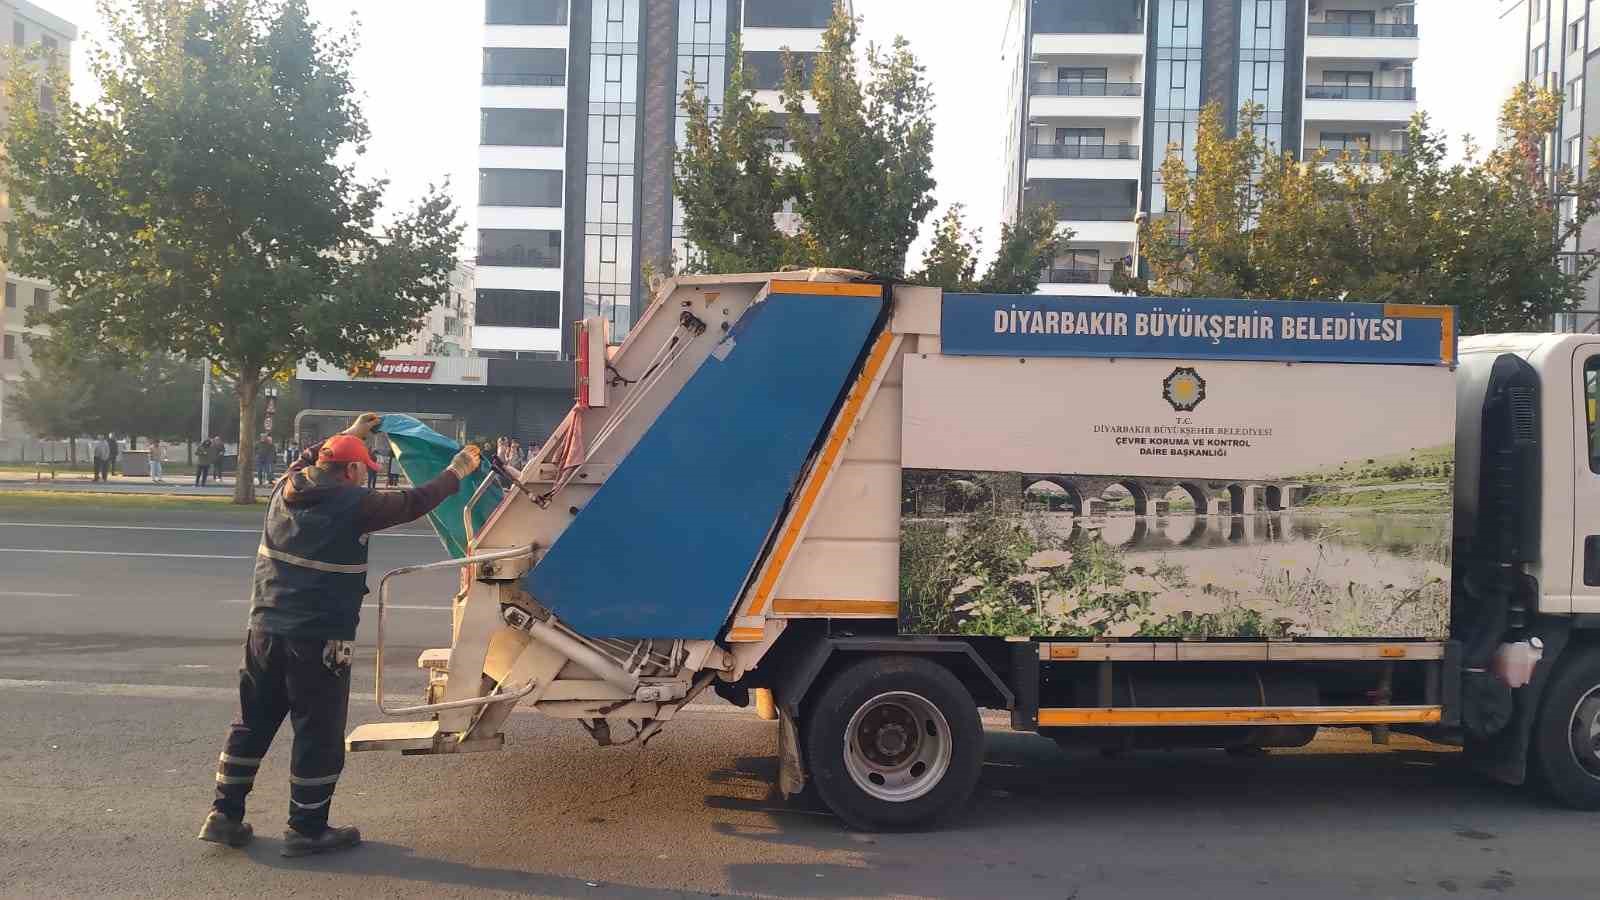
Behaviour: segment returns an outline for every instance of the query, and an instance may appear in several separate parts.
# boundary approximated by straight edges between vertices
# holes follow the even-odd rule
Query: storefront
[[[354,376],[342,369],[301,363],[297,372],[306,409],[442,414],[463,420],[467,437],[472,440],[514,437],[526,447],[541,445],[573,405],[573,363],[558,361],[505,360],[464,357],[385,357],[366,375]]]

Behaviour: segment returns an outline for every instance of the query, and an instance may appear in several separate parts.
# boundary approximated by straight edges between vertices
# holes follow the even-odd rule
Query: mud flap
[[[778,708],[778,723],[779,788],[785,799],[792,799],[804,791],[807,783],[807,775],[801,751],[798,725],[785,706],[780,704]]]

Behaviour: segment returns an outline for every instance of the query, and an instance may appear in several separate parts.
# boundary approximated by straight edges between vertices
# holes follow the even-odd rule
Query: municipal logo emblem
[[[1184,412],[1193,411],[1206,397],[1206,383],[1193,367],[1178,367],[1163,381],[1163,397],[1175,411]]]

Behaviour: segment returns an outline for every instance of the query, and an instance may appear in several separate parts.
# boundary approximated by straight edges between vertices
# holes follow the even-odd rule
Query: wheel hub
[[[845,754],[847,771],[857,786],[873,798],[895,802],[904,802],[920,797],[937,786],[949,769],[952,755],[952,733],[944,716],[934,704],[921,696],[907,692],[891,692],[874,697],[856,710],[845,732]]]
[[[1574,709],[1569,725],[1569,745],[1575,760],[1592,778],[1600,779],[1600,687],[1596,687],[1582,697]]]

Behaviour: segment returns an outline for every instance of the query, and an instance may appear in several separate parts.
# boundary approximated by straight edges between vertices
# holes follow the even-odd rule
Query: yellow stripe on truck
[[[1350,707],[1169,708],[1048,708],[1038,710],[1038,724],[1042,727],[1084,727],[1139,726],[1156,727],[1250,725],[1362,725],[1435,724],[1441,720],[1441,708],[1437,706],[1356,706]]]
[[[767,605],[780,575],[810,515],[829,473],[837,463],[848,437],[861,414],[865,400],[887,358],[895,336],[886,328],[878,335],[866,364],[851,391],[816,466],[802,490],[800,500],[774,552],[771,562],[759,582],[748,615],[760,615]],[[811,284],[804,282],[775,282],[773,287],[783,284]],[[843,287],[860,287],[855,285],[835,285]]]

